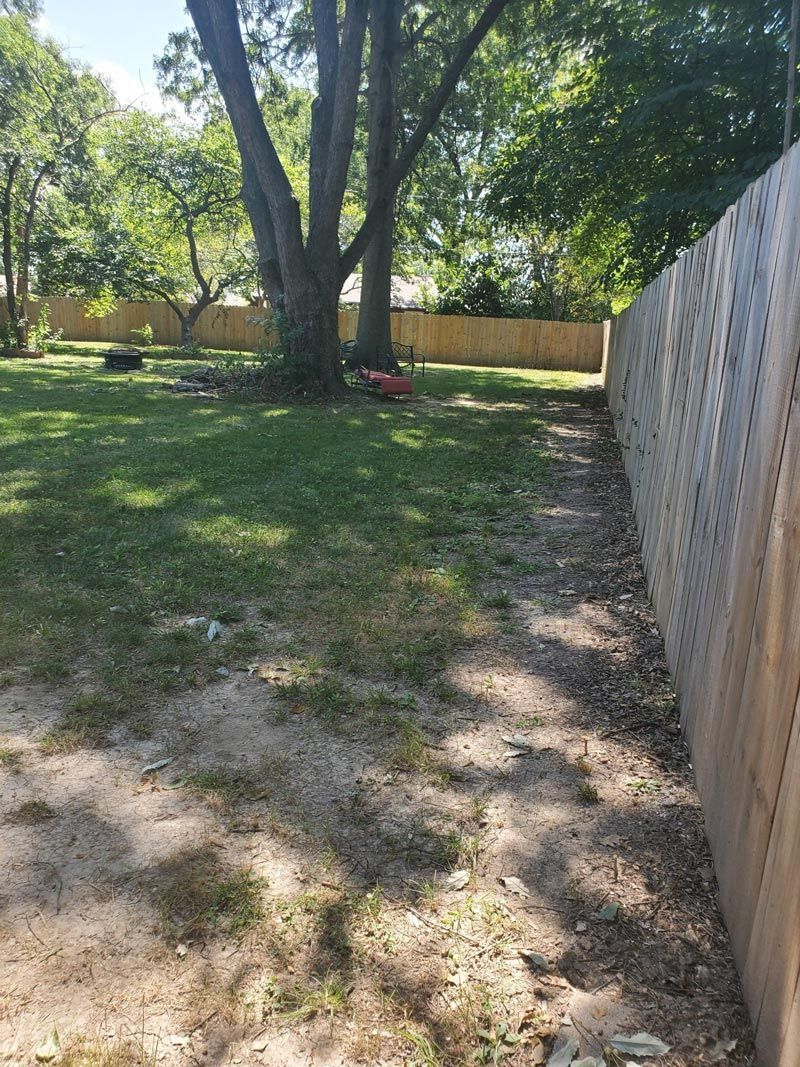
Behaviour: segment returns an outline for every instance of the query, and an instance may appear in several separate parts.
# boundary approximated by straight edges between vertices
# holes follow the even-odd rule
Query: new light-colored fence
[[[623,447],[649,586],[673,671],[719,881],[722,907],[731,935],[764,1067],[796,1067],[800,1062],[800,547],[800,148],[796,146],[752,186],[705,237],[658,278],[629,309],[607,326],[604,373],[610,409]]]
[[[393,339],[412,346],[434,363],[599,372],[602,356],[603,324],[429,315],[411,312],[392,313]],[[115,311],[102,318],[86,318],[81,303],[70,298],[47,298],[52,326],[63,329],[66,340],[109,342],[131,342],[131,330],[149,323],[153,328],[157,344],[178,344],[180,339],[179,320],[164,302],[119,302]],[[253,319],[265,314],[249,307],[212,306],[202,314],[195,329],[195,340],[209,348],[251,351],[264,344],[265,328]],[[340,336],[344,340],[355,337],[359,312],[348,309],[339,313]],[[31,318],[35,319],[38,312],[35,301],[31,307]]]

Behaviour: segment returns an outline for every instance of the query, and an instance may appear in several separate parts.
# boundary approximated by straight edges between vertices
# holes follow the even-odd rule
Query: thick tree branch
[[[200,288],[202,294],[205,296],[210,293],[210,285],[203,273],[200,264],[198,254],[196,238],[194,232],[194,219],[190,216],[186,221],[186,236],[189,247],[190,257],[192,272]]]
[[[269,206],[260,184],[253,163],[248,156],[242,155],[243,175],[242,198],[250,218],[258,254],[258,269],[263,289],[273,308],[283,310],[285,302],[284,286],[278,259],[275,231]]]
[[[17,292],[20,309],[20,313],[24,316],[26,312],[25,304],[28,298],[30,270],[30,245],[36,211],[38,206],[41,189],[50,172],[50,164],[46,164],[39,169],[35,176],[30,189],[22,231],[22,244],[20,256],[18,285]]]
[[[511,0],[490,0],[471,31],[462,41],[452,61],[445,71],[435,92],[430,99],[409,139],[391,169],[384,194],[369,209],[363,224],[340,259],[340,278],[342,283],[359,262],[374,232],[381,223],[387,205],[410,170],[414,160],[423,146],[427,137],[437,122],[470,59],[491,28],[508,5]]]
[[[16,307],[15,284],[13,264],[12,237],[13,233],[12,218],[12,193],[17,172],[21,164],[20,156],[14,156],[9,163],[6,181],[4,185],[2,201],[0,205],[0,213],[2,217],[2,253],[4,273],[6,288],[6,300],[10,321],[16,322]]]
[[[309,181],[311,227],[315,223],[320,206],[332,128],[339,49],[336,0],[313,0],[312,9],[318,80],[318,94],[312,105]]]
[[[329,251],[334,243],[338,250],[338,228],[353,145],[359,86],[361,78],[361,63],[367,16],[367,0],[348,0],[338,58],[333,116],[322,193],[316,220],[312,220],[308,243],[311,254]]]
[[[236,0],[188,0],[187,5],[229,113],[242,157],[250,158],[267,201],[275,230],[276,244],[283,277],[288,284],[291,276],[301,288],[305,284],[305,255],[302,238],[299,205],[266,127],[255,93],[243,44],[238,19]]]

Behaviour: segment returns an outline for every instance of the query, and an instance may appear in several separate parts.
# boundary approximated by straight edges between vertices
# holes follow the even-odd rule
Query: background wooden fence
[[[391,315],[394,340],[412,345],[434,363],[587,371],[598,372],[602,363],[603,324],[428,315],[420,313],[404,312]],[[64,339],[105,342],[132,342],[130,330],[151,323],[157,344],[178,344],[180,339],[179,322],[174,314],[164,302],[131,303],[120,301],[115,311],[100,319],[86,319],[81,303],[70,298],[47,298],[52,326],[64,330]],[[203,312],[195,329],[195,339],[207,348],[251,351],[264,344],[265,330],[252,318],[265,314],[254,308],[233,306],[212,307]],[[340,337],[345,340],[356,336],[358,310],[344,310],[339,313]],[[30,309],[32,320],[39,314],[34,301]]]
[[[648,287],[628,310],[607,326],[604,372],[609,404],[624,451],[647,576],[681,703],[681,715],[704,808],[724,909],[764,1067],[800,1065],[800,461],[800,146],[795,147],[744,194],[712,231]]]

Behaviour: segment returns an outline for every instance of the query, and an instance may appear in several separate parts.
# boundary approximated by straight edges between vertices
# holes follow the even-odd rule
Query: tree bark
[[[348,0],[337,62],[336,86],[326,163],[317,173],[324,176],[324,189],[313,197],[317,215],[311,222],[308,255],[303,243],[299,206],[263,120],[252,83],[240,31],[235,0],[188,0],[188,6],[227,108],[243,160],[250,160],[267,204],[274,229],[275,249],[284,287],[285,339],[290,355],[311,388],[318,384],[325,392],[339,392],[345,389],[339,356],[336,309],[338,298],[338,227],[353,138],[361,56],[366,20],[366,0]]]
[[[391,220],[394,196],[448,100],[472,54],[510,0],[490,0],[468,35],[463,39],[400,156],[394,159],[358,234],[345,253],[339,252],[339,226],[353,144],[368,0],[346,0],[340,38],[332,30],[338,7],[336,0],[312,0],[320,95],[313,122],[311,213],[308,240],[304,245],[298,202],[268,132],[254,90],[240,29],[236,0],[187,0],[187,5],[226,106],[244,164],[252,164],[252,176],[260,188],[274,232],[274,247],[271,251],[262,232],[259,258],[269,259],[274,251],[283,288],[285,342],[309,386],[333,393],[344,390],[338,343],[337,306],[342,285],[385,220]],[[255,193],[251,200],[257,213]]]
[[[258,269],[263,293],[267,298],[273,310],[283,314],[285,307],[285,292],[277,255],[275,232],[267,201],[262,190],[252,161],[247,157],[242,159],[243,165],[243,178],[242,199],[251,222],[258,255]]]
[[[22,232],[22,244],[20,253],[19,272],[17,283],[16,303],[17,309],[17,335],[19,347],[27,347],[29,337],[28,306],[30,273],[30,244],[36,212],[42,187],[49,173],[49,167],[44,165],[36,175],[30,190]]]
[[[389,351],[391,344],[391,282],[394,240],[394,217],[395,195],[388,187],[396,147],[396,90],[400,53],[400,35],[403,6],[401,0],[370,0],[370,32],[371,46],[368,91],[369,103],[368,124],[367,209],[379,202],[384,206],[382,216],[364,255],[357,337],[359,353],[365,364],[372,367],[376,366],[376,357]]]
[[[372,237],[381,224],[387,207],[387,198],[394,195],[410,169],[431,131],[438,121],[467,64],[478,47],[511,0],[490,0],[472,29],[462,40],[453,59],[442,75],[438,87],[427,103],[415,128],[392,167],[384,196],[377,199],[367,212],[364,222],[346,250],[342,254],[340,262],[340,284],[344,284],[347,277],[362,258]]]
[[[6,302],[10,324],[16,329],[18,319],[16,299],[15,281],[13,269],[13,251],[12,247],[13,233],[12,208],[12,195],[15,178],[21,162],[20,157],[16,156],[10,161],[0,204],[0,214],[2,218],[2,253],[4,276],[6,288]]]

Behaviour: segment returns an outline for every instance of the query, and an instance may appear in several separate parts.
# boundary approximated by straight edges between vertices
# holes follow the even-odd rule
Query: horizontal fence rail
[[[603,347],[603,324],[430,315],[412,312],[392,313],[392,339],[412,346],[434,363],[595,372],[600,370]],[[132,343],[131,330],[152,325],[155,343],[177,345],[180,341],[180,325],[177,317],[165,302],[118,302],[116,310],[101,318],[86,318],[82,303],[69,297],[46,298],[52,327],[62,329],[65,340]],[[195,340],[204,347],[249,352],[264,346],[267,335],[264,324],[255,320],[267,318],[269,313],[251,307],[231,306],[211,306],[201,314],[194,331]],[[339,333],[343,341],[354,337],[357,329],[358,309],[346,309],[339,311]],[[35,321],[38,315],[38,304],[31,302],[30,317]]]
[[[611,412],[623,448],[648,582],[680,699],[682,722],[690,749],[718,877],[721,902],[754,1024],[762,1067],[798,1067],[800,1059],[800,573],[800,146],[796,146],[756,182],[701,241],[654,281],[628,309],[605,327],[604,378]]]

